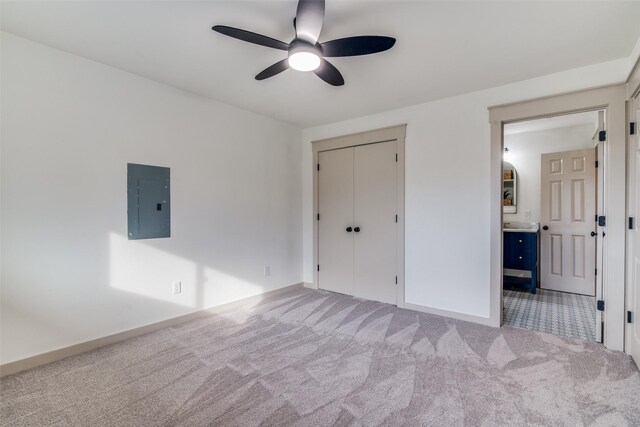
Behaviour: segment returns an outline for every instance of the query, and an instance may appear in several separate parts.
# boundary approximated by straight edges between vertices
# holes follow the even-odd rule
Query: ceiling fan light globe
[[[290,67],[296,70],[301,71],[312,71],[316,69],[320,66],[321,61],[320,57],[316,54],[312,52],[303,51],[299,51],[291,54],[288,59]]]

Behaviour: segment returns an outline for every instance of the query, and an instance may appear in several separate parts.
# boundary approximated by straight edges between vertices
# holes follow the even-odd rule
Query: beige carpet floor
[[[220,314],[179,325],[2,379],[1,384],[1,426],[75,425],[80,426],[228,426],[291,425],[304,426],[359,425],[509,426],[532,425],[580,426],[585,425],[640,426],[640,373],[630,358],[622,353],[609,351],[598,344],[510,327],[492,328],[416,312],[338,294],[300,289]]]

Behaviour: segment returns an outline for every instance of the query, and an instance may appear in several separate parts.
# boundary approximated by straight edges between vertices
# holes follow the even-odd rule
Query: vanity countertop
[[[539,229],[539,223],[511,222],[504,222],[503,225],[503,232],[522,232],[537,233]]]

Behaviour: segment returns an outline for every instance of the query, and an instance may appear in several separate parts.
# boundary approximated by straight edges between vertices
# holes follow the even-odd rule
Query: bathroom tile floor
[[[536,295],[525,291],[504,290],[504,323],[512,326],[590,341],[595,341],[596,315],[596,304],[595,297],[538,289]]]

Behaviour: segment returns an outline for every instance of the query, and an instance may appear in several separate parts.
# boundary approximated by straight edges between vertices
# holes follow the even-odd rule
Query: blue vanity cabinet
[[[536,293],[538,270],[538,232],[509,232],[505,231],[503,234],[503,268],[529,271],[531,274],[531,278],[526,278],[504,275],[503,280],[504,284],[509,285],[526,285],[532,293]]]

